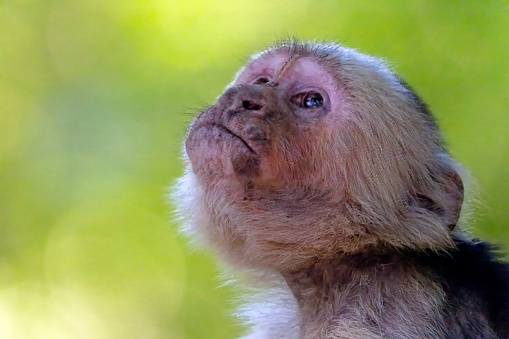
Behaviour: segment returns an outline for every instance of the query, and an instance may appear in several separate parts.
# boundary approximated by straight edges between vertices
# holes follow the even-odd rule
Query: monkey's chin
[[[239,143],[240,141],[241,146],[244,146],[246,150],[247,150],[255,155],[257,155],[255,151],[247,141],[242,137],[228,128],[226,126],[217,124],[212,124],[212,128],[218,129],[220,138],[223,134],[224,133],[229,136],[232,137],[232,141],[235,143]],[[227,137],[227,141],[229,141],[228,139]]]
[[[239,176],[243,178],[255,176],[259,174],[260,168],[260,157],[250,145],[240,136],[223,126],[218,124],[206,124],[192,129],[186,141],[186,150],[193,167],[193,171],[198,175],[204,173],[209,176],[215,176],[219,179],[229,177]]]

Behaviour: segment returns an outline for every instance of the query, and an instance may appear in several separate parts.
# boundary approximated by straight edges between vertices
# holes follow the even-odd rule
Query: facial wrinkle
[[[280,79],[284,74],[287,69],[291,67],[296,60],[300,58],[300,56],[298,55],[293,55],[284,62],[279,70],[275,75],[271,82],[268,84],[271,86],[276,87],[279,85],[279,81]]]

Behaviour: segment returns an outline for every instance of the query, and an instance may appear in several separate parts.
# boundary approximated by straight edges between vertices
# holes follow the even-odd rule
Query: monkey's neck
[[[375,249],[358,254],[338,256],[327,260],[319,260],[304,269],[282,274],[297,300],[303,329],[303,333],[311,333],[304,328],[314,326],[313,333],[326,330],[323,318],[336,322],[345,319],[345,321],[358,323],[361,327],[372,328],[377,331],[381,329],[392,331],[403,326],[411,318],[415,329],[415,318],[429,319],[437,313],[442,301],[442,290],[433,280],[419,272],[419,265],[408,253],[402,254],[395,250]],[[396,316],[393,310],[402,310]]]
[[[372,285],[388,279],[403,267],[402,263],[398,255],[391,251],[377,249],[355,254],[342,254],[329,259],[325,259],[317,260],[306,268],[294,271],[283,273],[285,279],[297,300],[301,309],[306,309],[315,310],[320,309],[319,304],[323,302],[330,303],[332,298],[341,293],[342,297],[350,286],[356,284],[363,286],[366,291],[369,290]]]

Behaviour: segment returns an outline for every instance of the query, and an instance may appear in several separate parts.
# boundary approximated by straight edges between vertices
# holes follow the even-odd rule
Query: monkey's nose
[[[251,110],[255,111],[259,110],[264,106],[249,100],[245,100],[241,102],[243,103],[242,104],[243,108],[247,110]]]

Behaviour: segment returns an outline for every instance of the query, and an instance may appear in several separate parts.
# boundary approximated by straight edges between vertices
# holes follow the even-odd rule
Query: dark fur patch
[[[457,240],[457,250],[451,250],[446,253],[439,253],[431,252],[406,254],[409,259],[413,264],[422,267],[421,271],[429,274],[431,278],[440,282],[447,296],[447,306],[444,310],[446,322],[450,326],[447,338],[509,338],[509,264],[502,262],[497,256],[497,251],[489,244],[478,241],[471,241],[467,242]]]
[[[445,252],[405,250],[397,250],[391,247],[382,246],[371,248],[359,253],[339,256],[319,263],[304,271],[296,272],[287,277],[299,281],[298,287],[314,286],[316,291],[326,295],[331,288],[352,278],[352,272],[368,272],[374,267],[378,267],[378,279],[393,279],[393,272],[403,271],[412,267],[432,281],[441,285],[445,295],[445,304],[442,312],[446,326],[446,339],[473,338],[509,338],[509,264],[501,261],[495,248],[489,244],[478,241],[465,241],[455,240],[457,248]],[[293,291],[299,300],[299,289]],[[323,296],[317,295],[318,299]]]
[[[398,79],[400,83],[400,84],[408,90],[408,94],[415,103],[418,108],[418,111],[424,115],[433,125],[436,129],[438,127],[437,126],[433,116],[429,108],[425,102],[418,96],[413,88],[405,81],[400,77],[398,75]]]

